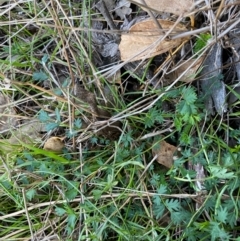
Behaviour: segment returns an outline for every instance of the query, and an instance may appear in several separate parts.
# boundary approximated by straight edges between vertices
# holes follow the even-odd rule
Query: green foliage
[[[144,117],[145,128],[149,128],[152,127],[155,123],[159,123],[159,124],[163,123],[164,119],[162,114],[163,114],[162,112],[156,109],[156,106],[155,108],[151,108],[146,114],[145,119]]]
[[[167,193],[167,186],[162,184],[161,184],[159,188],[157,190],[158,195],[159,194],[163,194]]]
[[[133,131],[131,131],[133,130],[129,131],[122,136],[121,141],[122,142],[124,147],[128,147],[131,143],[133,141],[132,134]]]
[[[228,214],[227,208],[224,208],[220,206],[218,210],[217,211],[217,220],[222,223],[226,224],[227,220]]]
[[[66,212],[66,210],[60,207],[56,207],[55,209],[55,213],[59,216],[63,216]]]
[[[193,87],[189,86],[191,87],[184,87],[182,90],[182,100],[177,104],[176,109],[177,113],[181,115],[178,117],[178,121],[181,123],[188,123],[192,125],[193,125],[201,120],[201,118],[198,111],[197,102],[197,96],[195,91]],[[177,124],[178,126],[180,125],[178,124]]]
[[[210,171],[214,178],[215,177],[225,179],[227,179],[235,177],[234,173],[232,172],[227,172],[229,171],[225,168],[218,166],[209,166],[209,169]]]
[[[211,34],[207,33],[201,33],[197,39],[197,40],[194,46],[194,53],[196,53],[200,54],[201,52],[207,44],[207,41],[212,37]]]
[[[225,240],[226,241],[230,240],[231,236],[232,235],[230,235],[222,228],[221,228],[219,223],[213,221],[209,223],[211,224],[210,225],[209,229],[211,233],[211,241],[219,240],[217,239],[220,238],[221,240]]]
[[[38,81],[44,81],[48,79],[48,76],[42,71],[38,71],[40,72],[34,72],[33,75],[33,80]]]
[[[178,200],[171,199],[167,199],[165,202],[165,204],[167,208],[170,212],[175,211],[176,211],[180,210],[181,206]]]
[[[30,201],[33,199],[36,194],[36,190],[32,189],[31,189],[27,191],[26,194],[27,199]]]
[[[45,65],[47,62],[49,58],[47,54],[43,54],[45,55],[41,58],[43,59],[41,60],[43,65]]]
[[[39,120],[47,125],[45,127],[47,131],[49,131],[53,130],[58,127],[61,123],[61,116],[57,107],[55,110],[56,115],[56,119],[55,121],[50,117],[48,113],[43,110],[40,110],[39,114],[38,115]]]

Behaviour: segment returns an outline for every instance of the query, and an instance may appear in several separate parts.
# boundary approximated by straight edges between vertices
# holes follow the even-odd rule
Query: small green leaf
[[[74,125],[75,127],[80,129],[82,125],[82,123],[81,119],[77,118],[79,119],[77,119],[74,121]]]
[[[57,122],[61,122],[61,116],[58,108],[55,109],[56,117]]]
[[[46,122],[50,120],[50,118],[48,114],[48,113],[43,110],[40,110],[39,114],[38,115],[39,120],[42,122]]]
[[[95,200],[99,200],[101,196],[103,191],[98,189],[94,189],[92,192]]]
[[[33,75],[33,80],[38,81],[44,81],[48,79],[48,76],[46,75],[47,74],[42,71],[38,72],[34,72]]]
[[[26,196],[29,201],[31,201],[34,197],[36,193],[36,190],[34,189],[30,189],[26,192]]]
[[[153,203],[157,205],[160,205],[162,203],[161,199],[158,195],[154,195],[153,198]]]
[[[58,127],[60,125],[57,123],[52,122],[47,124],[46,125],[46,131],[50,131]]]
[[[78,192],[75,188],[71,188],[73,189],[68,190],[65,194],[68,200],[72,200],[77,196]]]
[[[66,210],[62,208],[58,207],[56,207],[55,210],[56,215],[61,216],[63,216],[66,212]]]
[[[43,62],[41,63],[45,65],[47,63],[48,59],[48,55],[47,54],[43,54],[45,55],[43,56],[41,61]]]
[[[165,202],[165,204],[169,211],[175,211],[173,210],[178,211],[181,207],[181,206],[178,200],[171,199],[167,199]]]
[[[153,173],[153,174],[150,180],[151,185],[154,185],[152,186],[157,187],[159,183],[160,176],[157,174]]]
[[[198,53],[207,45],[207,41],[212,37],[211,34],[207,33],[202,33],[199,35],[199,39],[198,37],[194,47],[194,53]]]
[[[75,226],[77,218],[76,214],[74,213],[72,213],[68,215],[68,227],[72,229],[70,230],[73,230]]]
[[[229,179],[235,177],[234,172],[227,172],[229,171],[225,168],[218,166],[209,166],[210,171],[214,177],[225,179]]]
[[[153,211],[154,215],[156,218],[157,219],[161,218],[163,216],[165,209],[165,207],[163,203],[159,203],[161,204],[153,204]]]
[[[98,138],[96,137],[92,137],[91,136],[90,141],[92,144],[97,144],[98,140]]]
[[[127,133],[123,135],[121,140],[124,145],[124,147],[125,147],[129,146],[133,139],[132,136],[132,131],[131,131],[127,132]]]
[[[220,207],[217,211],[217,217],[218,221],[222,222],[222,223],[226,224],[227,220],[228,214],[227,208],[222,208],[220,205]]]
[[[195,103],[196,99],[197,101],[197,96],[193,87],[184,87],[183,91],[182,89],[182,93],[184,100],[188,103],[186,104],[191,104]]]
[[[167,186],[161,184],[159,188],[157,190],[158,195],[159,194],[163,194],[167,193]]]
[[[218,238],[222,239],[220,240],[224,240],[226,241],[230,239],[231,237],[225,230],[219,227],[219,223],[212,221],[209,223],[211,224],[210,227],[211,237],[211,241],[219,240]]]

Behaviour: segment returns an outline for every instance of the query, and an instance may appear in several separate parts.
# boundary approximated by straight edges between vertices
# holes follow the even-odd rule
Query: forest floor
[[[240,169],[240,108],[240,4],[238,0],[202,1],[187,0],[175,1],[137,0],[133,1],[47,0],[40,1],[22,0],[0,0],[0,178],[0,241],[38,241],[82,240],[95,241],[116,240],[120,241],[137,240],[150,241],[173,240],[212,240],[240,240],[239,212],[240,208],[238,168]]]

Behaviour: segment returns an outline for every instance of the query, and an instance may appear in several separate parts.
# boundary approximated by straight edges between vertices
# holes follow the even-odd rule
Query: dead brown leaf
[[[159,1],[153,0],[145,0],[146,5],[153,10],[161,12],[172,13],[179,16],[179,15],[183,14],[183,15],[189,12],[189,10],[191,11],[194,7],[194,1],[192,0],[163,0]],[[134,3],[144,5],[142,0],[134,0]]]
[[[171,168],[173,164],[173,159],[175,151],[176,153],[177,147],[174,146],[170,144],[165,141],[161,141],[158,148],[154,147],[152,151],[153,155],[157,155],[157,162],[163,165],[168,168]]]
[[[181,61],[180,60],[178,64],[181,65],[173,72],[167,75],[166,76],[167,79],[171,79],[172,81],[172,82],[178,78],[183,72],[187,72],[178,80],[184,82],[189,83],[195,80],[197,72],[202,64],[204,57],[202,57],[197,60],[197,61],[194,59],[192,59]],[[195,60],[196,62],[190,69],[189,67]]]
[[[132,26],[129,31],[129,34],[123,35],[122,36],[119,48],[121,55],[121,60],[125,61],[130,59],[132,61],[140,60],[145,58],[149,58],[166,52],[178,46],[189,39],[189,37],[180,38],[173,40],[167,40],[167,39],[160,41],[164,36],[164,33],[173,27],[175,23],[171,21],[159,19],[158,20],[164,31],[162,33],[158,28],[153,20],[149,19],[141,22],[139,22]],[[177,24],[172,31],[183,32],[187,30],[185,26],[181,24]]]

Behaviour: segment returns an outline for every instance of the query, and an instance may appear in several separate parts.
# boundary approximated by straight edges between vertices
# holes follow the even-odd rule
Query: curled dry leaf
[[[171,168],[173,164],[173,159],[175,151],[176,153],[177,147],[174,146],[170,144],[165,141],[161,141],[159,144],[159,147],[154,147],[152,151],[153,155],[157,155],[157,162],[163,165],[168,168]]]
[[[153,0],[145,0],[147,7],[155,11],[163,12],[172,13],[176,15],[183,15],[189,12],[189,10],[191,11],[194,7],[194,1],[192,0],[163,0],[159,1]],[[134,3],[139,4],[142,6],[144,5],[142,0],[134,0]]]
[[[152,57],[166,52],[178,46],[189,39],[189,37],[180,38],[173,40],[166,40],[168,39],[160,40],[165,36],[165,32],[169,30],[173,27],[175,23],[171,21],[158,19],[158,21],[162,27],[164,31],[160,31],[153,20],[147,20],[137,23],[131,27],[128,34],[122,36],[119,48],[121,55],[121,60],[125,61],[128,60],[134,61]],[[185,26],[181,24],[177,24],[173,29],[172,32],[183,32],[187,30]]]
[[[44,149],[50,151],[57,153],[61,153],[63,148],[64,148],[64,144],[63,141],[65,137],[64,138],[56,137],[52,137],[50,138],[46,141],[44,145]]]
[[[170,79],[172,83],[174,81],[183,73],[185,74],[178,80],[184,82],[189,83],[195,80],[197,73],[197,72],[202,64],[204,57],[200,57],[196,62],[196,59],[192,59],[181,61],[179,61],[178,65],[180,66],[173,72],[165,76],[169,81]],[[191,66],[193,63],[193,66],[189,68],[190,64]]]

